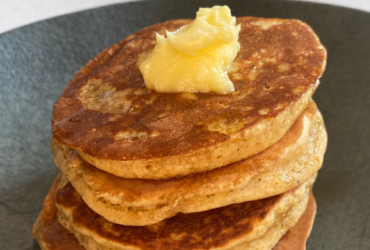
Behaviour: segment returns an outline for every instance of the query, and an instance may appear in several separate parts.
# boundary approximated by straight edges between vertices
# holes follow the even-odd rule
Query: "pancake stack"
[[[308,25],[296,20],[268,19],[245,17],[236,19],[241,25],[239,40],[241,48],[228,73],[236,89],[232,94],[220,95],[213,93],[159,93],[146,89],[138,66],[155,47],[155,33],[165,34],[166,30],[173,32],[191,20],[176,20],[150,26],[130,36],[96,56],[72,80],[54,106],[51,148],[56,166],[61,170],[44,202],[42,211],[33,228],[33,234],[43,249],[262,249],[303,249],[311,228],[316,208],[311,189],[322,163],[327,141],[327,137],[322,117],[311,97],[318,85],[326,64],[326,51]]]

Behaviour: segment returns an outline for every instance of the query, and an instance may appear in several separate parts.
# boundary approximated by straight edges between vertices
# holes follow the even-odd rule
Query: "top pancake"
[[[60,143],[76,149],[79,154],[88,162],[105,171],[121,177],[132,178],[160,179],[206,171],[241,160],[261,152],[281,138],[305,108],[318,83],[318,78],[322,75],[326,60],[326,51],[310,28],[305,24],[296,20],[266,19],[246,17],[236,19],[241,25],[239,40],[241,48],[229,71],[229,76],[236,90],[230,95],[218,95],[214,93],[159,93],[146,89],[138,65],[155,47],[155,32],[163,34],[165,30],[173,31],[190,22],[189,20],[179,20],[153,25],[138,32],[104,51],[88,63],[72,80],[54,106],[53,117],[53,137]]]

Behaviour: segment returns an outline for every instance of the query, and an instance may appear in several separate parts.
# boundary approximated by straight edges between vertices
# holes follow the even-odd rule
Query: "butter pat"
[[[240,25],[236,26],[236,21],[235,17],[231,16],[231,10],[226,6],[216,6],[212,8],[200,8],[194,21],[190,24],[182,27],[178,30],[174,32],[166,32],[167,38],[158,34],[156,37],[157,43],[153,51],[146,60],[141,63],[140,70],[143,75],[146,87],[161,92],[208,92],[213,91],[219,94],[227,94],[233,91],[234,87],[227,74],[227,70],[235,58],[240,48],[238,41],[238,37],[240,29]]]

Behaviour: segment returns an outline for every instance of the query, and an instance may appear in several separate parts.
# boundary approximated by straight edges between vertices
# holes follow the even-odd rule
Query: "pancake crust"
[[[33,227],[32,232],[33,237],[37,240],[42,250],[84,250],[85,248],[81,246],[75,237],[57,222],[57,211],[55,205],[55,199],[56,191],[61,179],[61,175],[59,175],[54,181],[52,186],[47,195],[43,203],[42,211],[40,213]]]
[[[77,239],[66,229],[59,224],[57,220],[56,208],[54,203],[55,199],[57,184],[59,184],[59,177],[55,181],[44,202],[42,211],[33,228],[33,236],[37,239],[42,250],[83,250],[85,248],[78,244]],[[315,202],[311,191],[310,193],[310,198],[305,211],[295,226],[291,228],[280,240],[273,250],[305,250],[305,243],[309,235],[312,226],[316,208]],[[52,235],[52,237],[44,236],[46,235]]]
[[[305,250],[306,240],[303,241],[302,239],[308,239],[313,225],[317,206],[314,198],[312,192],[310,192],[310,197],[307,206],[306,210],[297,223],[294,227],[289,230],[273,249],[274,250],[289,250],[300,249]]]
[[[60,224],[74,234],[81,244],[88,249],[185,249],[189,250],[194,249],[272,249],[279,240],[290,228],[294,226],[305,210],[309,196],[309,190],[315,178],[312,178],[299,187],[280,195],[261,200],[232,205],[199,213],[185,214],[180,214],[156,224],[141,227],[117,225],[108,221],[94,212],[88,207],[66,179],[62,180],[57,191],[56,200],[56,205],[58,212],[58,220]]]
[[[102,171],[84,161],[73,149],[60,145],[53,141],[51,146],[55,163],[64,174],[91,209],[108,220],[118,224],[142,226],[159,222],[180,212],[185,213],[199,212],[236,203],[265,198],[286,192],[304,182],[316,173],[322,164],[327,141],[326,133],[321,116],[312,100],[307,108],[281,140],[263,152],[250,158],[209,172],[176,178],[156,181],[154,180],[124,179]]]
[[[163,34],[165,30],[174,31],[191,20],[176,20],[151,26],[140,31],[104,51],[88,63],[72,80],[54,106],[52,123],[53,138],[61,143],[76,149],[86,161],[105,171],[124,178],[162,179],[211,170],[249,157],[262,151],[279,140],[287,131],[305,108],[318,84],[318,79],[323,73],[326,62],[326,51],[308,25],[296,20],[268,19],[245,17],[236,19],[241,24],[240,39],[241,48],[229,71],[229,76],[235,87],[235,91],[228,95],[218,95],[214,93],[159,93],[146,89],[138,66],[154,47],[156,31]]]

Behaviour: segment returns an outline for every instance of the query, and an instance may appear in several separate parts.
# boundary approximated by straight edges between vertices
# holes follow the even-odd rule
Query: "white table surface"
[[[57,16],[83,10],[112,4],[132,1],[134,0],[0,0],[0,33],[2,33],[21,26],[38,21]],[[368,11],[370,12],[370,0],[305,0],[307,1],[332,4],[333,5],[338,5]]]

